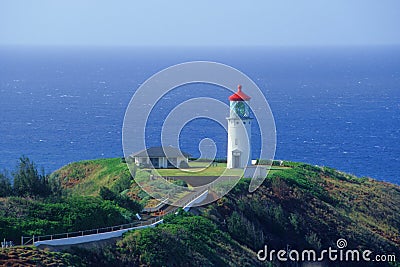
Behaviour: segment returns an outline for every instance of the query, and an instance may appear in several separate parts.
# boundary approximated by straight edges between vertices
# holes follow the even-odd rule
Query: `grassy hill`
[[[111,158],[107,159],[89,160],[72,163],[63,167],[50,175],[54,179],[59,179],[66,193],[76,195],[98,195],[101,186],[112,188],[121,189],[117,187],[129,187],[132,182],[133,182],[129,170],[124,162],[119,158]]]
[[[359,178],[325,167],[318,167],[300,163],[284,162],[285,168],[274,169],[259,189],[252,193],[248,192],[249,180],[242,178],[230,193],[212,204],[194,209],[195,215],[184,214],[167,218],[166,223],[157,227],[128,233],[118,243],[101,250],[74,249],[70,253],[81,258],[86,265],[145,266],[191,266],[195,265],[210,266],[267,266],[271,263],[257,261],[256,253],[266,245],[272,249],[310,249],[321,250],[330,247],[336,248],[336,241],[340,238],[347,239],[348,249],[371,250],[375,254],[394,254],[399,261],[400,257],[400,186],[378,181],[368,178]],[[70,164],[53,173],[51,178],[60,180],[67,199],[79,196],[97,197],[102,186],[107,187],[136,199],[141,200],[148,197],[132,179],[126,166],[120,159],[101,159]],[[354,266],[356,262],[350,262],[348,266]],[[136,175],[145,175],[139,170]],[[0,251],[0,259],[5,254]],[[274,265],[281,264],[275,260]],[[365,266],[365,261],[359,266]]]
[[[400,187],[395,185],[366,178],[359,178],[327,168],[322,168],[304,164],[297,164],[291,163],[291,168],[274,172],[257,191],[251,194],[247,193],[248,181],[241,181],[228,195],[221,199],[217,203],[204,208],[206,216],[210,218],[231,234],[234,239],[238,240],[255,250],[264,244],[277,248],[284,248],[288,245],[293,248],[303,249],[312,248],[319,250],[330,246],[336,247],[335,242],[340,238],[346,238],[349,248],[364,250],[368,249],[378,253],[387,253],[396,254],[399,260],[400,242]]]

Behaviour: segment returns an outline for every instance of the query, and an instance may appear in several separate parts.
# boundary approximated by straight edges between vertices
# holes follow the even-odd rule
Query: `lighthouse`
[[[251,165],[251,121],[252,121],[249,104],[251,97],[245,94],[242,90],[242,86],[239,84],[237,92],[229,97],[230,105],[230,115],[228,119],[228,138],[227,161],[227,168],[244,168],[249,165]]]

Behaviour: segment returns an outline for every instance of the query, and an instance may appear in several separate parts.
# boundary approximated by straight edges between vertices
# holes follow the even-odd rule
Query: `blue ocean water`
[[[50,172],[70,162],[94,158],[119,157],[123,156],[121,134],[125,110],[133,94],[140,84],[157,72],[171,65],[191,60],[206,60],[219,62],[233,66],[248,75],[263,91],[270,105],[275,118],[277,133],[277,158],[333,167],[360,176],[367,176],[400,184],[400,47],[284,48],[74,48],[32,48],[24,47],[12,48],[2,47],[0,51],[0,168],[12,169],[21,155],[26,155]],[[205,137],[214,139],[218,148],[217,157],[225,157],[227,136],[221,126],[204,119],[188,123],[181,133],[181,148],[194,156],[199,156],[198,141]],[[205,86],[200,91],[188,88],[173,92],[159,106],[164,112],[190,96],[211,96],[227,103],[229,92]],[[159,130],[164,119],[161,112],[153,114],[149,129],[149,145],[159,145]],[[253,132],[255,152],[259,149],[257,130]]]

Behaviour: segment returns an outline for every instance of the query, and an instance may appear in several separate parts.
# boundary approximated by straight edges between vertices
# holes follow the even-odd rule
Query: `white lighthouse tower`
[[[228,119],[228,139],[227,162],[227,168],[244,168],[249,165],[251,165],[251,121],[252,121],[249,104],[251,97],[242,92],[242,86],[238,85],[238,91],[229,97],[230,105],[230,115]]]

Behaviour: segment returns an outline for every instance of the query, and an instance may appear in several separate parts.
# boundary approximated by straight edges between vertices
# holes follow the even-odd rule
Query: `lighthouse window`
[[[238,120],[236,123],[237,124],[239,124]]]
[[[235,145],[238,145],[238,140],[239,139],[235,138]]]
[[[246,122],[242,122],[245,124],[246,124]]]

